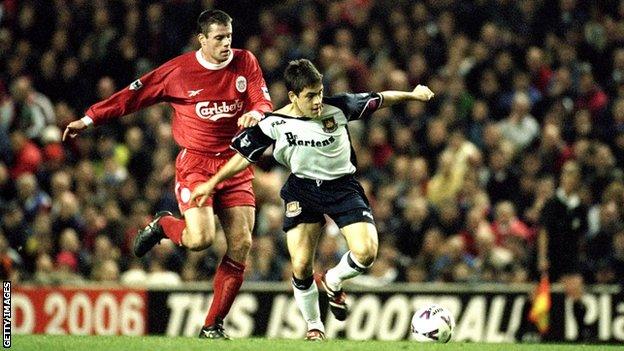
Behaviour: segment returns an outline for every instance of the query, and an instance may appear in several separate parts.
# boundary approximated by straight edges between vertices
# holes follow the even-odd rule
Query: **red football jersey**
[[[232,49],[232,53],[227,61],[220,64],[213,64],[203,58],[200,51],[183,54],[169,61],[135,81],[128,87],[116,93],[107,99],[93,105],[87,111],[85,115],[93,119],[95,125],[103,123],[108,119],[122,116],[159,102],[169,102],[175,111],[172,124],[173,138],[182,147],[201,152],[218,153],[228,150],[231,140],[239,130],[237,123],[238,118],[247,111],[255,110],[263,114],[272,110],[272,106],[266,85],[257,60],[251,52],[239,49]]]

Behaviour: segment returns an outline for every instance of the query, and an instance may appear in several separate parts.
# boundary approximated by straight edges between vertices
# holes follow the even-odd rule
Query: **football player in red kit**
[[[184,219],[175,218],[170,212],[158,212],[151,223],[137,234],[134,245],[135,256],[142,257],[165,236],[177,244],[192,250],[203,250],[211,245],[215,237],[215,214],[219,216],[226,238],[227,250],[214,276],[214,297],[199,337],[221,339],[229,338],[223,329],[223,319],[227,314],[242,284],[245,263],[251,244],[251,232],[254,225],[255,198],[252,186],[253,173],[251,167],[221,185],[212,198],[201,207],[190,201],[191,194],[196,186],[208,180],[236,152],[229,148],[231,140],[240,129],[256,125],[265,113],[272,110],[269,94],[257,60],[249,51],[231,48],[232,28],[230,15],[218,10],[208,10],[201,13],[198,19],[198,39],[201,47],[198,51],[182,54],[143,76],[109,98],[90,107],[83,118],[69,123],[62,138],[74,137],[91,125],[95,126],[159,102],[169,102],[174,109],[172,128],[174,140],[182,149],[176,160],[175,194]]]

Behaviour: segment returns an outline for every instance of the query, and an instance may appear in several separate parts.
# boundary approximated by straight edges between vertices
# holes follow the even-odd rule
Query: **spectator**
[[[609,100],[606,94],[599,85],[595,82],[593,73],[590,71],[586,71],[581,74],[579,81],[579,95],[576,101],[575,100],[576,109],[580,110],[587,109],[591,113],[592,121],[601,127],[605,127],[605,118],[604,114]]]
[[[553,72],[545,59],[543,50],[541,48],[533,46],[528,49],[526,55],[526,64],[529,70],[532,84],[544,95],[553,75]]]
[[[26,137],[32,140],[40,138],[42,132],[46,125],[52,125],[56,123],[55,113],[51,101],[44,95],[36,91],[32,86],[32,82],[28,77],[20,76],[13,81],[11,85],[11,98],[5,99],[0,108],[0,123],[4,128],[10,132],[17,130],[22,131]]]
[[[66,228],[72,228],[78,232],[82,232],[84,224],[80,211],[78,199],[76,197],[72,192],[66,191],[56,200],[52,204],[51,212],[53,220],[52,227],[54,233],[59,233]]]
[[[443,201],[448,200],[454,201],[463,184],[465,169],[458,167],[454,163],[454,156],[452,151],[446,149],[440,156],[438,164],[438,169],[431,179],[428,185],[428,198],[431,203],[439,207]]]
[[[495,219],[492,224],[492,228],[495,238],[496,245],[506,247],[508,241],[513,241],[514,238],[518,238],[523,242],[527,244],[531,242],[533,238],[533,234],[528,226],[517,217],[515,209],[512,203],[504,200],[496,205],[495,214]]]
[[[88,254],[82,249],[78,235],[75,230],[71,228],[66,228],[61,234],[59,239],[58,250],[59,252],[56,257],[56,261],[59,262],[63,260],[71,261],[72,271],[84,275],[88,275],[90,270],[89,264],[90,258]]]
[[[29,173],[36,174],[43,161],[43,156],[39,147],[29,139],[26,136],[21,130],[14,130],[10,136],[11,146],[14,156],[14,160],[13,165],[10,170],[11,178],[15,179],[25,173]]]
[[[41,254],[36,258],[35,270],[31,280],[34,284],[48,285],[57,283],[55,276],[54,265],[52,260],[48,254]]]
[[[504,137],[512,142],[516,150],[520,151],[529,146],[539,135],[539,125],[535,118],[530,113],[531,103],[527,94],[523,92],[519,92],[514,95],[509,116],[501,122],[500,128]]]
[[[475,272],[476,264],[474,257],[466,253],[463,239],[459,236],[454,236],[447,239],[442,255],[437,258],[431,270],[432,280],[435,281],[462,281],[464,282],[470,280]]]
[[[489,169],[486,170],[486,190],[493,204],[503,200],[510,200],[514,198],[519,185],[519,181],[516,169],[512,167],[513,153],[509,144],[501,144],[498,148],[492,149],[489,158]]]
[[[25,220],[24,212],[17,201],[8,202],[3,209],[0,223],[3,233],[10,233],[11,235],[6,238],[8,241],[8,245],[12,248],[18,248],[23,246],[26,242],[29,229],[28,224]]]
[[[17,196],[24,212],[25,221],[31,222],[38,213],[42,211],[48,211],[51,207],[51,200],[48,194],[41,190],[34,175],[29,173],[26,173],[19,176],[16,181],[17,191]]]
[[[410,257],[415,258],[421,250],[423,243],[422,241],[425,237],[425,233],[434,227],[437,221],[430,208],[426,199],[422,197],[417,197],[416,199],[409,201],[403,211],[403,216],[404,220],[395,232],[397,243],[402,243],[397,247],[401,253]]]
[[[113,283],[119,281],[119,267],[116,261],[111,259],[107,259],[96,266],[94,270],[92,275],[92,279],[99,282],[104,282]]]
[[[542,171],[551,174],[555,174],[560,172],[563,163],[573,157],[573,153],[572,148],[568,146],[562,138],[559,126],[550,123],[545,125],[542,130],[542,137],[540,143],[538,152],[541,159]]]

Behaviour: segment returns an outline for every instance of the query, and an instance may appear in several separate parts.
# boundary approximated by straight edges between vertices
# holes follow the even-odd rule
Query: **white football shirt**
[[[257,126],[245,130],[233,139],[232,147],[251,162],[256,162],[260,156],[269,146],[274,144],[273,156],[281,164],[285,166],[298,177],[303,178],[321,180],[329,180],[336,179],[348,174],[353,174],[356,170],[355,156],[351,146],[347,125],[349,121],[356,120],[371,114],[381,106],[382,96],[377,93],[363,93],[359,94],[343,94],[323,99],[323,111],[321,116],[317,118],[293,117],[275,113],[267,113]]]

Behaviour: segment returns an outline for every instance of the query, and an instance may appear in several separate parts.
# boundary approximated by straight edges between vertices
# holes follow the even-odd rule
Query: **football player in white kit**
[[[237,152],[212,178],[195,188],[190,201],[198,201],[199,205],[213,193],[217,184],[233,176],[258,159],[269,146],[274,145],[273,155],[276,160],[290,170],[291,174],[280,192],[285,204],[284,230],[287,234],[287,244],[291,258],[293,273],[292,283],[296,302],[308,325],[307,340],[321,340],[325,338],[318,300],[318,289],[313,277],[313,260],[326,215],[336,222],[347,242],[349,250],[336,266],[326,271],[321,280],[329,299],[330,308],[337,320],[346,320],[348,311],[342,286],[343,281],[361,274],[372,265],[377,254],[378,240],[371,209],[362,187],[353,175],[356,170],[356,163],[347,128],[347,122],[367,117],[378,109],[391,106],[399,102],[415,100],[427,101],[435,95],[428,87],[419,85],[411,91],[385,91],[378,93],[342,94],[331,97],[323,97],[322,75],[309,60],[301,59],[290,62],[284,73],[290,104],[266,115],[255,127],[246,129],[233,139],[231,147]]]

